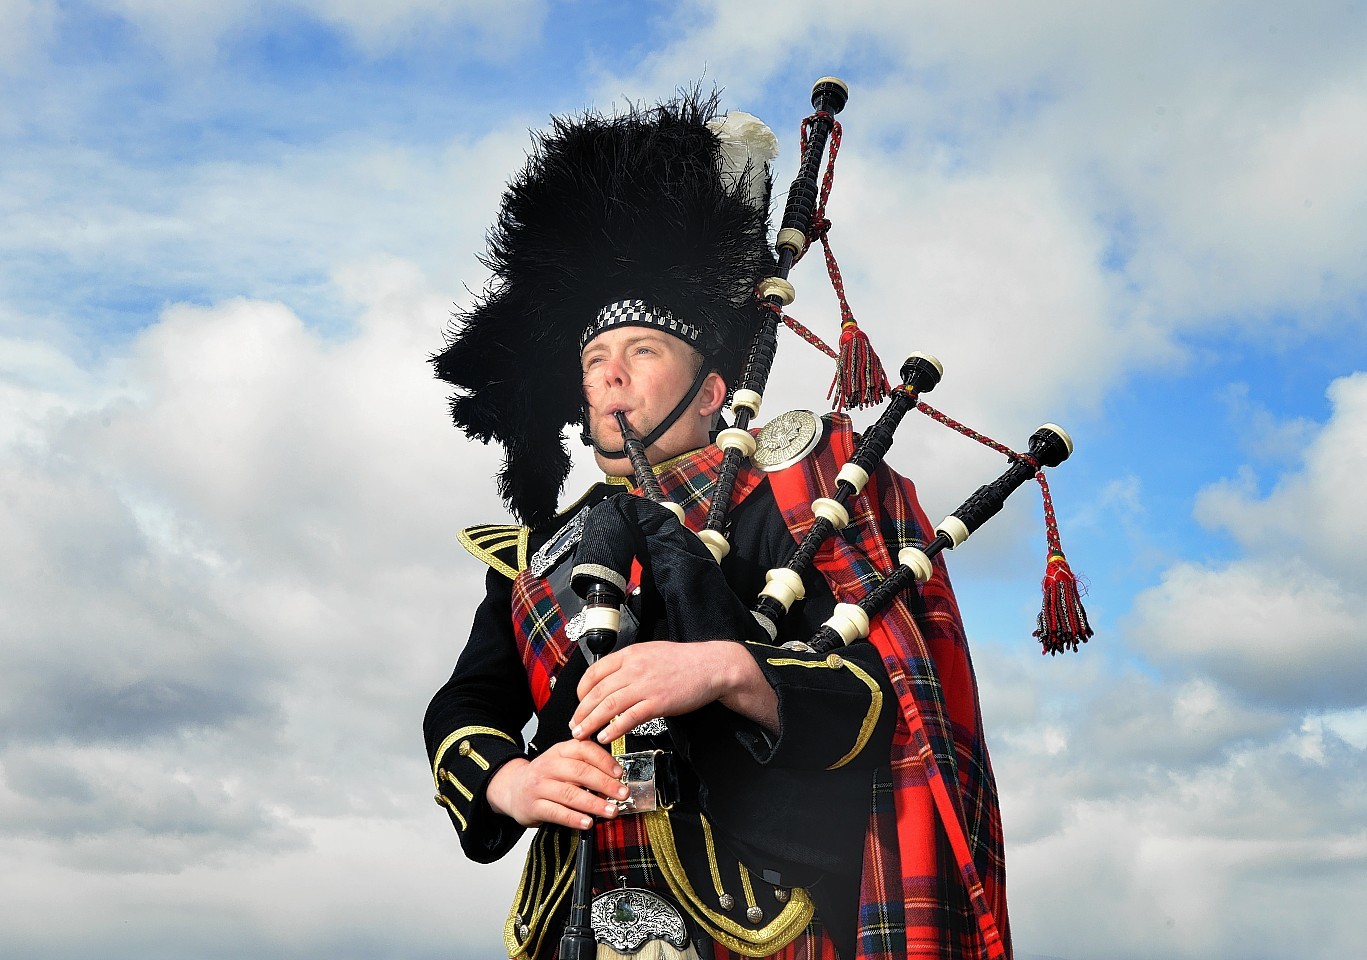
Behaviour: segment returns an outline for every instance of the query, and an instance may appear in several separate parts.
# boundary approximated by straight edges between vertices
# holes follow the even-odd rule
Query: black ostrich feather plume
[[[493,273],[489,286],[471,309],[454,316],[445,349],[432,358],[437,376],[457,387],[450,404],[454,423],[472,438],[502,443],[506,458],[498,480],[500,495],[523,521],[534,526],[551,519],[570,464],[562,429],[582,419],[578,337],[600,308],[613,301],[638,297],[702,329],[700,348],[729,383],[734,382],[758,317],[753,287],[775,269],[765,212],[747,201],[744,188],[718,173],[719,140],[705,125],[717,115],[717,97],[693,92],[672,101],[608,117],[596,114],[554,119],[550,130],[537,135],[527,163],[505,192],[483,261]]]

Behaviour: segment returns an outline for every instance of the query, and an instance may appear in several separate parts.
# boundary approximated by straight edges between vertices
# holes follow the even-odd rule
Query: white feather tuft
[[[708,129],[720,140],[719,171],[724,180],[742,187],[748,201],[754,206],[759,207],[767,203],[769,190],[768,164],[779,156],[779,142],[772,130],[760,119],[748,113],[733,111],[707,122]]]

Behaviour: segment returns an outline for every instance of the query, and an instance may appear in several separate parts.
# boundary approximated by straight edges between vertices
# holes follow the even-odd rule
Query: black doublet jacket
[[[738,859],[752,876],[745,883],[768,887],[785,904],[789,887],[808,891],[819,920],[843,956],[852,956],[863,840],[874,768],[885,765],[898,709],[881,658],[871,644],[856,644],[828,657],[777,649],[784,641],[808,639],[830,614],[835,601],[819,571],[805,575],[807,598],[794,604],[774,644],[743,643],[778,696],[779,730],[777,737],[717,704],[669,721],[664,743],[683,758],[685,790],[697,793],[679,801],[678,857],[693,877],[706,878],[710,856],[715,879],[717,852],[699,848],[699,834],[682,826],[692,811],[706,810],[722,856]],[[433,696],[423,728],[441,805],[447,810],[466,855],[480,863],[504,856],[525,830],[510,818],[494,813],[483,797],[489,781],[502,764],[568,738],[568,720],[575,706],[574,688],[587,665],[577,647],[553,684],[551,696],[538,715],[512,622],[512,582],[533,554],[584,506],[624,492],[621,485],[598,484],[547,528],[479,527],[463,532],[462,541],[489,565],[484,598],[450,680]],[[727,583],[747,607],[763,586],[766,571],[787,561],[795,545],[764,480],[730,512],[730,553],[720,564]],[[539,725],[530,745],[524,744],[521,732],[534,714]],[[559,929],[543,940],[541,955],[550,956]],[[744,906],[731,914],[741,927],[747,926]],[[667,624],[660,623],[655,634],[667,634]]]

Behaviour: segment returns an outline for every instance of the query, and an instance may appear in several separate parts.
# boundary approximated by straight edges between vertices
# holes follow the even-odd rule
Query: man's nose
[[[601,376],[603,385],[616,386],[625,385],[629,379],[625,365],[616,357],[604,357],[596,366],[596,370]]]

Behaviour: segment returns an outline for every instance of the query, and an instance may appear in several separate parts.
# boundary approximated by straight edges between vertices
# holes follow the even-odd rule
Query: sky
[[[1146,4],[847,1],[822,3],[260,0],[0,0],[0,864],[0,956],[48,960],[492,958],[520,864],[469,865],[431,794],[420,717],[461,650],[484,573],[454,539],[461,526],[506,519],[492,485],[500,456],[454,431],[426,359],[487,277],[477,258],[503,186],[550,115],[660,99],[698,81],[770,123],[780,138],[779,194],[791,179],[811,82],[832,73],[851,86],[830,220],[852,307],[890,367],[913,349],[939,355],[947,372],[929,402],[1014,447],[1044,420],[1066,425],[1078,449],[1052,476],[1064,548],[1087,583],[1096,638],[1077,654],[1046,659],[1030,636],[1045,556],[1038,497],[1025,492],[949,560],[971,639],[1005,820],[1012,933],[1023,959],[1334,958],[1367,954],[1356,907],[1367,900],[1367,513],[1360,500],[1367,455],[1367,5],[1347,0],[1156,0]],[[917,416],[904,423],[889,460],[916,481],[928,513],[941,516],[1004,466],[998,456]],[[826,360],[793,336],[783,339],[764,412],[825,408]],[[817,257],[795,269],[793,316],[832,340],[839,314]],[[566,494],[594,479],[581,457]]]

